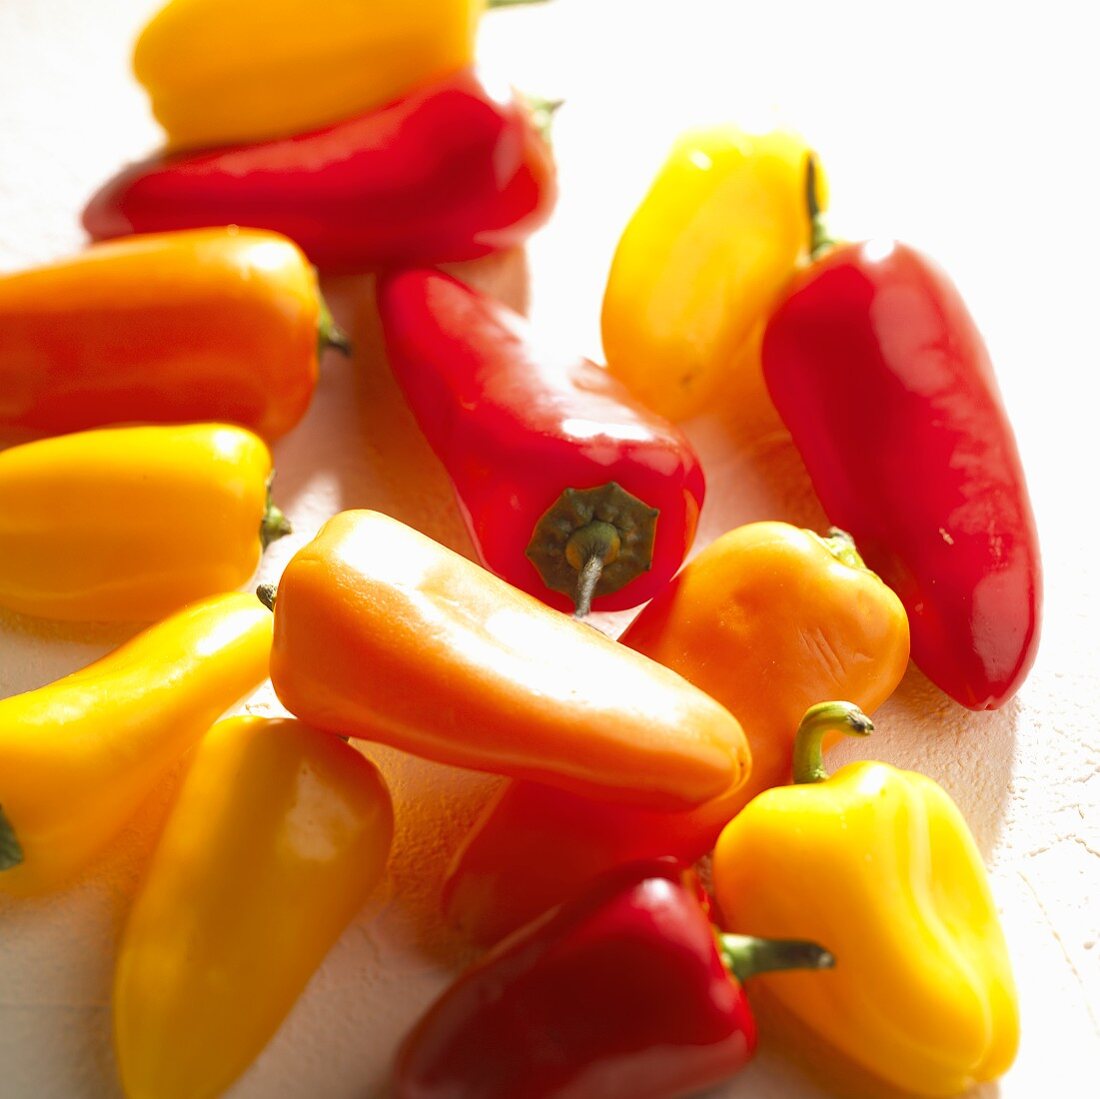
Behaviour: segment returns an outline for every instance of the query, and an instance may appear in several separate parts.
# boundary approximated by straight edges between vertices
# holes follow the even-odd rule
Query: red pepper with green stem
[[[399,1051],[394,1078],[393,1099],[672,1099],[702,1090],[732,1076],[749,1061],[757,1045],[756,1027],[740,982],[767,970],[831,967],[832,956],[816,944],[792,940],[765,940],[736,935],[716,936],[691,878],[672,860],[662,860],[622,867],[598,881],[582,896],[511,936],[452,985],[417,1024]]]
[[[651,598],[676,572],[693,541],[705,483],[698,459],[680,430],[638,404],[616,380],[590,361],[543,350],[533,342],[521,316],[437,270],[411,270],[380,277],[377,303],[392,370],[428,441],[448,471],[482,563],[493,572],[552,606],[586,613],[594,597],[599,610],[631,608]]]
[[[814,232],[813,262],[799,274],[766,328],[762,350],[763,371],[771,397],[792,435],[830,520],[851,534],[868,565],[897,592],[909,615],[913,660],[933,682],[960,703],[974,710],[998,708],[1014,695],[1033,663],[1039,638],[1042,585],[1038,541],[1021,463],[986,347],[956,288],[942,271],[914,249],[894,241],[835,245],[823,234],[815,204],[811,163],[808,193]]]
[[[277,231],[293,239],[323,272],[352,272],[400,262],[439,263],[469,260],[521,244],[548,216],[556,197],[555,171],[549,147],[537,130],[530,107],[513,94],[499,98],[487,90],[472,70],[464,70],[386,106],[309,133],[255,144],[159,155],[125,169],[100,189],[84,210],[83,225],[95,240],[166,230],[237,224]]]

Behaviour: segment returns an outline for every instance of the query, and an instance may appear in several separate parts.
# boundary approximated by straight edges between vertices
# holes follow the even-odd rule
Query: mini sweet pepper
[[[844,963],[814,982],[795,974],[781,984],[762,976],[759,987],[849,1061],[906,1093],[931,1097],[955,1096],[1004,1072],[1015,1058],[1019,1028],[1016,996],[1006,947],[980,854],[961,813],[942,788],[925,776],[868,760],[845,765],[830,777],[821,765],[821,737],[828,732],[869,733],[871,721],[850,703],[832,702],[809,709],[799,730],[793,771],[795,784],[760,793],[721,833],[711,867],[716,898],[727,925],[753,935],[821,937]]]

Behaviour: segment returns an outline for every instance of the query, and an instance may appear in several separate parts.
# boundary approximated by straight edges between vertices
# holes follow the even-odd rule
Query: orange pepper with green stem
[[[145,235],[96,245],[62,261],[0,277],[0,427],[55,434],[126,422],[173,423],[220,421],[237,424],[271,440],[289,431],[304,415],[316,385],[319,351],[329,346],[347,349],[320,296],[315,273],[299,248],[286,238],[270,232],[227,227]]]
[[[742,730],[732,714],[683,678],[505,583],[474,563],[391,518],[367,510],[338,514],[289,563],[278,586],[270,679],[285,708],[319,728],[375,741],[454,766],[544,781],[595,798],[653,808],[674,809],[695,806],[746,779],[749,757]]]
[[[20,895],[38,894],[59,887],[85,867],[110,843],[164,775],[199,739],[222,713],[260,684],[267,674],[272,632],[270,616],[249,594],[222,594],[187,607],[91,665],[49,685],[0,701],[0,891]]]
[[[903,675],[908,657],[908,623],[898,598],[862,564],[850,543],[840,535],[826,539],[780,522],[761,522],[737,528],[711,543],[640,613],[621,638],[622,643],[675,670],[737,714],[749,742],[754,766],[747,781],[687,813],[660,813],[614,808],[532,783],[509,783],[491,799],[451,865],[442,900],[447,920],[477,942],[490,943],[578,891],[586,881],[616,864],[666,854],[691,862],[709,851],[722,828],[757,792],[788,780],[794,729],[809,704],[844,693],[873,710],[891,694]]]
[[[128,1099],[195,1099],[220,1095],[246,1069],[275,1032],[325,955],[379,883],[387,861],[393,826],[389,794],[375,766],[339,738],[307,728],[296,721],[245,717],[218,723],[199,744],[127,922],[118,951],[113,1004],[115,1043],[123,1089]]]
[[[762,792],[722,831],[711,862],[715,896],[727,925],[749,935],[821,934],[837,957],[837,967],[817,984],[795,976],[781,984],[764,977],[755,988],[824,1039],[833,1052],[907,1094],[947,1099],[1002,1074],[1014,1060],[1019,1036],[1018,1010],[1010,963],[982,859],[964,818],[946,792],[928,777],[874,761],[849,763],[830,777],[820,761],[822,736],[839,732],[866,736],[872,723],[850,702],[829,702],[811,708],[800,723],[794,755],[794,784]]]
[[[0,453],[0,605],[26,614],[76,621],[151,621],[197,599],[239,587],[251,577],[267,544],[290,531],[289,522],[270,501],[271,455],[264,443],[249,431],[224,424],[108,428],[35,441]]]

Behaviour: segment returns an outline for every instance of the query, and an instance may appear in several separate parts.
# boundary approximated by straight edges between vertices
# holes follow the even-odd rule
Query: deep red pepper
[[[704,494],[704,477],[697,458],[680,430],[638,404],[616,380],[590,361],[546,352],[534,344],[521,316],[436,270],[414,270],[382,276],[378,288],[379,311],[391,367],[427,439],[449,472],[481,562],[509,582],[558,608],[586,611],[585,584],[593,584],[599,610],[633,607],[652,597],[675,573],[692,543]]]
[[[868,566],[898,593],[909,615],[913,660],[940,689],[975,711],[1000,707],[1016,692],[1034,660],[1040,627],[1041,569],[1035,525],[1013,432],[1006,416],[986,347],[955,286],[927,259],[905,244],[874,242],[833,247],[822,241],[821,255],[799,276],[766,327],[762,352],[764,375],[772,398],[794,439],[830,520],[851,534]]]
[[[820,968],[834,963],[828,952],[812,943],[715,936],[698,894],[675,863],[663,860],[619,868],[593,885],[587,893],[510,937],[452,985],[419,1022],[399,1050],[394,1077],[393,1099],[670,1099],[704,1089],[733,1075],[752,1057],[758,1039],[752,1013],[738,982],[758,972],[784,968]]]
[[[494,97],[472,71],[463,71],[379,109],[306,134],[255,144],[156,156],[126,169],[102,187],[84,210],[84,226],[95,240],[147,232],[229,224],[271,229],[293,238],[317,267],[332,272],[365,270],[397,262],[434,263],[469,260],[519,244],[548,217],[556,196],[555,170],[549,148],[535,128],[529,108],[515,96]]]

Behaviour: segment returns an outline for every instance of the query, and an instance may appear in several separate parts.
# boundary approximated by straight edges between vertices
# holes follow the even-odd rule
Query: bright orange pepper
[[[270,615],[249,595],[231,592],[192,605],[142,633],[106,657],[52,684],[0,701],[0,893],[35,894],[55,888],[87,866],[118,833],[170,767],[192,747],[220,715],[262,682],[266,675],[272,635]]]
[[[289,525],[267,496],[272,472],[270,451],[258,437],[240,428],[219,424],[196,425],[107,428],[32,442],[0,452],[0,605],[27,614],[76,621],[151,621],[212,593],[235,589],[251,577],[267,542],[289,531]]]
[[[508,783],[491,801],[454,859],[442,898],[447,920],[477,942],[490,943],[576,892],[590,878],[619,863],[666,854],[693,861],[709,851],[723,826],[760,790],[788,781],[794,733],[805,710],[815,701],[846,695],[872,711],[892,693],[907,666],[909,626],[898,598],[874,574],[865,569],[846,539],[826,539],[781,522],[744,525],[709,544],[635,619],[620,641],[682,674],[736,714],[749,741],[753,762],[749,780],[689,812],[671,814],[615,809],[530,783]]]
[[[742,731],[732,715],[686,680],[514,588],[463,557],[389,517],[365,510],[336,515],[288,564],[278,588],[271,679],[286,709],[319,728],[389,744],[427,758],[463,767],[539,780],[603,800],[667,809],[694,806],[745,780],[750,765]]]
[[[231,227],[141,236],[92,246],[80,254],[52,264],[0,277],[0,426],[56,433],[126,422],[184,423],[214,420],[240,424],[271,440],[288,431],[303,416],[316,384],[318,344],[344,346],[320,297],[315,273],[296,244],[277,234]]]
[[[127,923],[119,949],[114,988],[115,1042],[124,1094],[130,1099],[195,1099],[218,1096],[248,1067],[276,1030],[335,941],[377,886],[385,869],[392,833],[392,809],[387,789],[374,765],[341,740],[289,720],[243,717],[218,723],[199,744]]]

